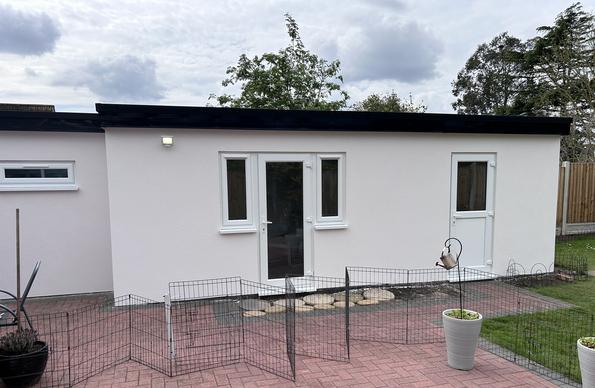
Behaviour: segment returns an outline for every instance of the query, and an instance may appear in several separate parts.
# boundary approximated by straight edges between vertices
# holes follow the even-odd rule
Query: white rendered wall
[[[79,191],[0,192],[0,271],[0,288],[12,292],[16,290],[15,261],[15,208],[21,208],[21,239],[22,283],[23,290],[37,259],[43,262],[30,295],[53,295],[105,291],[112,290],[111,249],[109,238],[109,216],[104,135],[91,133],[7,132],[0,132],[0,161],[75,161],[74,172]]]
[[[514,135],[470,135],[379,133],[279,132],[215,130],[110,128],[106,130],[115,295],[132,292],[157,299],[166,293],[168,281],[237,276],[259,281],[259,242],[257,233],[221,235],[219,231],[221,208],[218,152],[223,151],[256,152],[346,152],[346,217],[349,229],[313,231],[314,273],[318,275],[343,276],[345,266],[352,265],[400,268],[427,268],[433,266],[449,232],[451,152],[491,152],[497,154],[493,271],[503,273],[511,257],[530,268],[533,263],[541,262],[548,266],[553,262],[559,143],[558,136]],[[160,146],[160,135],[175,135],[175,145],[170,149]]]

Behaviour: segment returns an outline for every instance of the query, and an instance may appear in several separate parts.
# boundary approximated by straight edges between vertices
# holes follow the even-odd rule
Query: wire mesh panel
[[[399,290],[404,294],[407,311],[406,343],[410,344],[419,343],[432,343],[444,341],[442,330],[442,311],[451,308],[458,308],[460,300],[460,290],[457,283],[453,281],[454,275],[440,268],[408,270],[406,275],[408,282],[407,287]],[[463,283],[462,292],[464,297],[468,283]]]
[[[290,279],[295,288],[297,294],[296,307],[296,353],[303,356],[343,361],[348,361],[349,355],[346,332],[347,321],[346,316],[349,310],[349,302],[346,298],[345,279],[319,276],[306,276]]]
[[[166,317],[165,304],[161,303],[135,295],[129,295],[130,325],[130,358],[134,361],[149,367],[166,375],[172,375],[170,360],[171,362],[167,332],[168,329]]]
[[[449,281],[449,275],[446,271],[438,269],[426,269],[412,270],[358,267],[347,267],[350,284],[350,297],[356,304],[351,306],[349,313],[349,324],[350,336],[354,339],[398,343],[429,343],[442,341],[441,314],[444,309],[457,306],[459,292],[457,287]]]
[[[571,385],[579,386],[580,380],[576,340],[581,337],[592,335],[594,328],[595,314],[580,308],[556,309],[536,311],[532,311],[525,305],[519,312],[519,314],[491,319],[484,322],[480,344],[482,348],[556,381]],[[514,326],[514,331],[509,330]]]
[[[176,375],[230,364],[243,361],[284,378],[293,379],[295,368],[290,356],[294,345],[288,342],[288,331],[286,325],[287,314],[294,320],[292,310],[286,308],[287,301],[284,287],[276,287],[244,280],[235,277],[218,279],[177,282],[170,283],[171,306],[170,310],[173,341],[174,347],[172,373]]]
[[[393,302],[375,300],[375,304],[354,306],[349,307],[349,324],[350,338],[358,340],[406,343],[407,318],[407,309],[406,302],[402,299],[396,299],[395,293],[390,293],[393,297]],[[349,298],[350,304],[365,300],[364,292],[374,290],[391,292],[387,288],[399,289],[407,287],[407,279],[403,270],[354,267],[348,267],[346,271],[350,284]]]
[[[567,254],[560,253],[556,255],[555,262],[555,268],[559,278],[563,280],[570,281],[578,279],[584,280],[588,278],[588,261],[586,257],[573,254]]]
[[[172,302],[182,301],[197,300],[233,298],[237,298],[241,296],[240,277],[227,277],[225,278],[207,279],[184,281],[175,281],[169,283],[169,295]]]
[[[578,365],[577,347],[576,342],[579,337],[592,335],[595,331],[595,313],[584,308],[574,306],[568,303],[534,293],[529,287],[558,286],[566,284],[566,280],[559,278],[557,272],[543,273],[523,273],[519,271],[508,271],[515,272],[512,276],[498,278],[490,283],[481,284],[483,291],[491,293],[491,305],[483,303],[474,307],[484,315],[480,344],[482,348],[565,385],[580,386],[580,373]],[[478,302],[470,300],[470,304]]]
[[[288,330],[286,324],[287,317],[294,322],[293,300],[288,301],[284,288],[271,286],[249,281],[241,280],[242,298],[239,304],[243,323],[244,335],[244,359],[247,363],[284,378],[294,380],[295,367],[292,361],[291,326]],[[288,343],[288,333],[291,337]]]
[[[39,340],[45,342],[48,347],[48,358],[44,374],[35,386],[43,387],[63,387],[76,385],[114,366],[132,359],[165,374],[169,374],[169,356],[163,345],[168,343],[165,328],[163,303],[159,304],[144,298],[128,295],[122,297],[105,299],[98,303],[91,304],[68,312],[37,314],[30,315],[32,324],[38,335]],[[2,329],[0,335],[15,328],[11,327]]]
[[[467,268],[461,270],[465,277],[480,278],[484,280],[464,282],[464,307],[479,312],[486,318],[491,318],[519,314],[524,308],[533,311],[542,311],[570,307],[570,304],[535,293],[526,287],[537,285],[551,285],[554,280],[554,273],[543,273],[539,272],[533,275],[525,275],[519,274],[509,277],[500,277],[484,272]]]
[[[242,356],[241,351],[243,339],[242,322],[242,312],[240,308],[241,294],[242,296],[240,277],[215,279],[177,282],[172,282],[169,286],[171,302],[170,317],[174,349],[172,349],[172,375],[178,375],[231,364],[240,361]]]
[[[114,298],[111,302],[88,306],[68,313],[68,338],[70,349],[69,353],[70,359],[70,384],[73,385],[81,382],[107,369],[130,359],[130,335],[129,296]]]

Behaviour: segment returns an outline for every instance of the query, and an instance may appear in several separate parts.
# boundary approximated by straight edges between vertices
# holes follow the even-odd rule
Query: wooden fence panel
[[[570,174],[568,192],[568,218],[567,223],[571,224],[580,223],[591,223],[595,222],[595,163],[570,163]],[[558,218],[561,220],[562,207],[558,205]],[[559,186],[563,196],[563,184]],[[560,191],[557,199],[560,203]]]

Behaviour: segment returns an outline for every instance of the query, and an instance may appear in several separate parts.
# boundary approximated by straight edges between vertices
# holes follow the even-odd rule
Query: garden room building
[[[97,115],[47,112],[0,112],[0,210],[2,214],[0,253],[5,259],[14,257],[14,208],[21,208],[23,269],[27,272],[38,258],[44,261],[33,294],[50,295],[114,290],[115,295],[133,293],[157,299],[166,293],[169,281],[234,276],[280,286],[286,276],[343,276],[345,266],[424,268],[433,267],[446,237],[457,237],[464,243],[461,265],[503,275],[511,258],[528,268],[536,264],[553,265],[554,253],[560,137],[569,131],[570,119],[504,116],[472,116],[440,114],[304,111],[97,104]],[[14,289],[14,260],[0,261],[0,288]]]

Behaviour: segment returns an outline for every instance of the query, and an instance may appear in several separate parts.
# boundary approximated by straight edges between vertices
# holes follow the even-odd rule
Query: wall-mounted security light
[[[161,139],[161,144],[165,147],[172,147],[174,144],[174,137],[172,136],[162,136]]]

